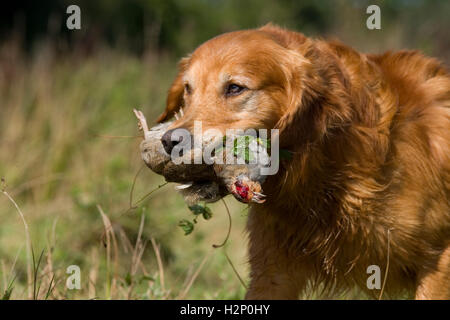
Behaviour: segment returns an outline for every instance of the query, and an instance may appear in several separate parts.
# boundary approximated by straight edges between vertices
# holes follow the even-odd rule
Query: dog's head
[[[166,108],[157,121],[161,123],[167,121],[175,116],[176,120],[169,126],[160,139],[165,150],[169,155],[177,140],[171,136],[174,129],[183,129],[193,134],[195,120],[201,123],[203,132],[209,129],[217,129],[224,135],[227,129],[280,129],[280,147],[291,148],[296,144],[317,139],[324,134],[334,114],[334,108],[327,108],[332,102],[328,103],[323,92],[335,89],[336,82],[327,83],[325,73],[338,74],[339,70],[334,69],[333,64],[328,64],[326,56],[317,57],[317,52],[313,42],[299,33],[288,31],[271,25],[257,29],[240,31],[223,34],[204,43],[189,56],[181,60],[178,73],[168,93]],[[317,103],[320,98],[322,103]]]

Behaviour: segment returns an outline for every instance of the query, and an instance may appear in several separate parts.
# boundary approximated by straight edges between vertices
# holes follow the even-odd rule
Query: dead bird
[[[261,166],[268,162],[242,163],[227,164],[225,160],[229,150],[219,154],[223,157],[222,162],[217,161],[209,165],[203,162],[199,164],[191,163],[196,150],[192,149],[183,154],[180,164],[175,164],[161,142],[163,136],[170,126],[172,122],[163,123],[149,129],[145,117],[141,111],[133,110],[138,120],[139,127],[144,133],[144,138],[140,146],[141,156],[146,165],[154,172],[165,177],[166,181],[181,183],[176,188],[184,197],[187,204],[191,205],[200,201],[211,202],[217,201],[228,194],[232,194],[237,200],[246,203],[262,203],[266,200],[261,185],[266,177],[260,173]],[[258,152],[265,157],[264,149],[251,142],[248,147],[250,152]],[[216,154],[214,160],[219,159]],[[238,156],[233,155],[237,161]]]

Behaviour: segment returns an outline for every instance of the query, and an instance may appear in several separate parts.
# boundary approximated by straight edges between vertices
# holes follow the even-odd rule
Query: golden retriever
[[[382,290],[368,288],[369,266],[380,267],[382,280],[386,278],[383,297],[403,297],[408,294],[419,299],[450,299],[450,75],[440,62],[415,51],[388,52],[383,54],[362,54],[341,43],[307,38],[302,34],[269,24],[261,28],[227,33],[207,41],[180,62],[178,74],[169,91],[166,109],[157,121],[164,122],[182,107],[185,114],[170,127],[192,129],[195,120],[202,121],[203,129],[214,128],[224,131],[229,128],[276,128],[280,130],[280,147],[292,152],[293,158],[281,160],[279,172],[267,179],[263,186],[268,200],[263,204],[252,204],[248,218],[250,275],[251,281],[246,299],[295,299],[311,290],[320,288],[327,296],[344,292],[356,286],[376,298]]]

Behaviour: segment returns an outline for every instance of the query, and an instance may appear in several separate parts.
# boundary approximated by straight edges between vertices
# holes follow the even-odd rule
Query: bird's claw
[[[263,194],[259,192],[253,192],[253,194],[251,200],[252,202],[259,203],[264,203],[266,200],[266,195]]]

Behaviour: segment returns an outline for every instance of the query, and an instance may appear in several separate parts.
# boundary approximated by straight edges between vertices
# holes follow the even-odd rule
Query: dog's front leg
[[[257,207],[250,210],[247,227],[249,232],[249,243],[250,283],[245,299],[297,299],[306,282],[305,276],[292,261],[283,247],[279,246],[281,239],[284,235],[277,235],[277,231],[276,222],[272,221],[271,215],[264,211],[263,207]]]

